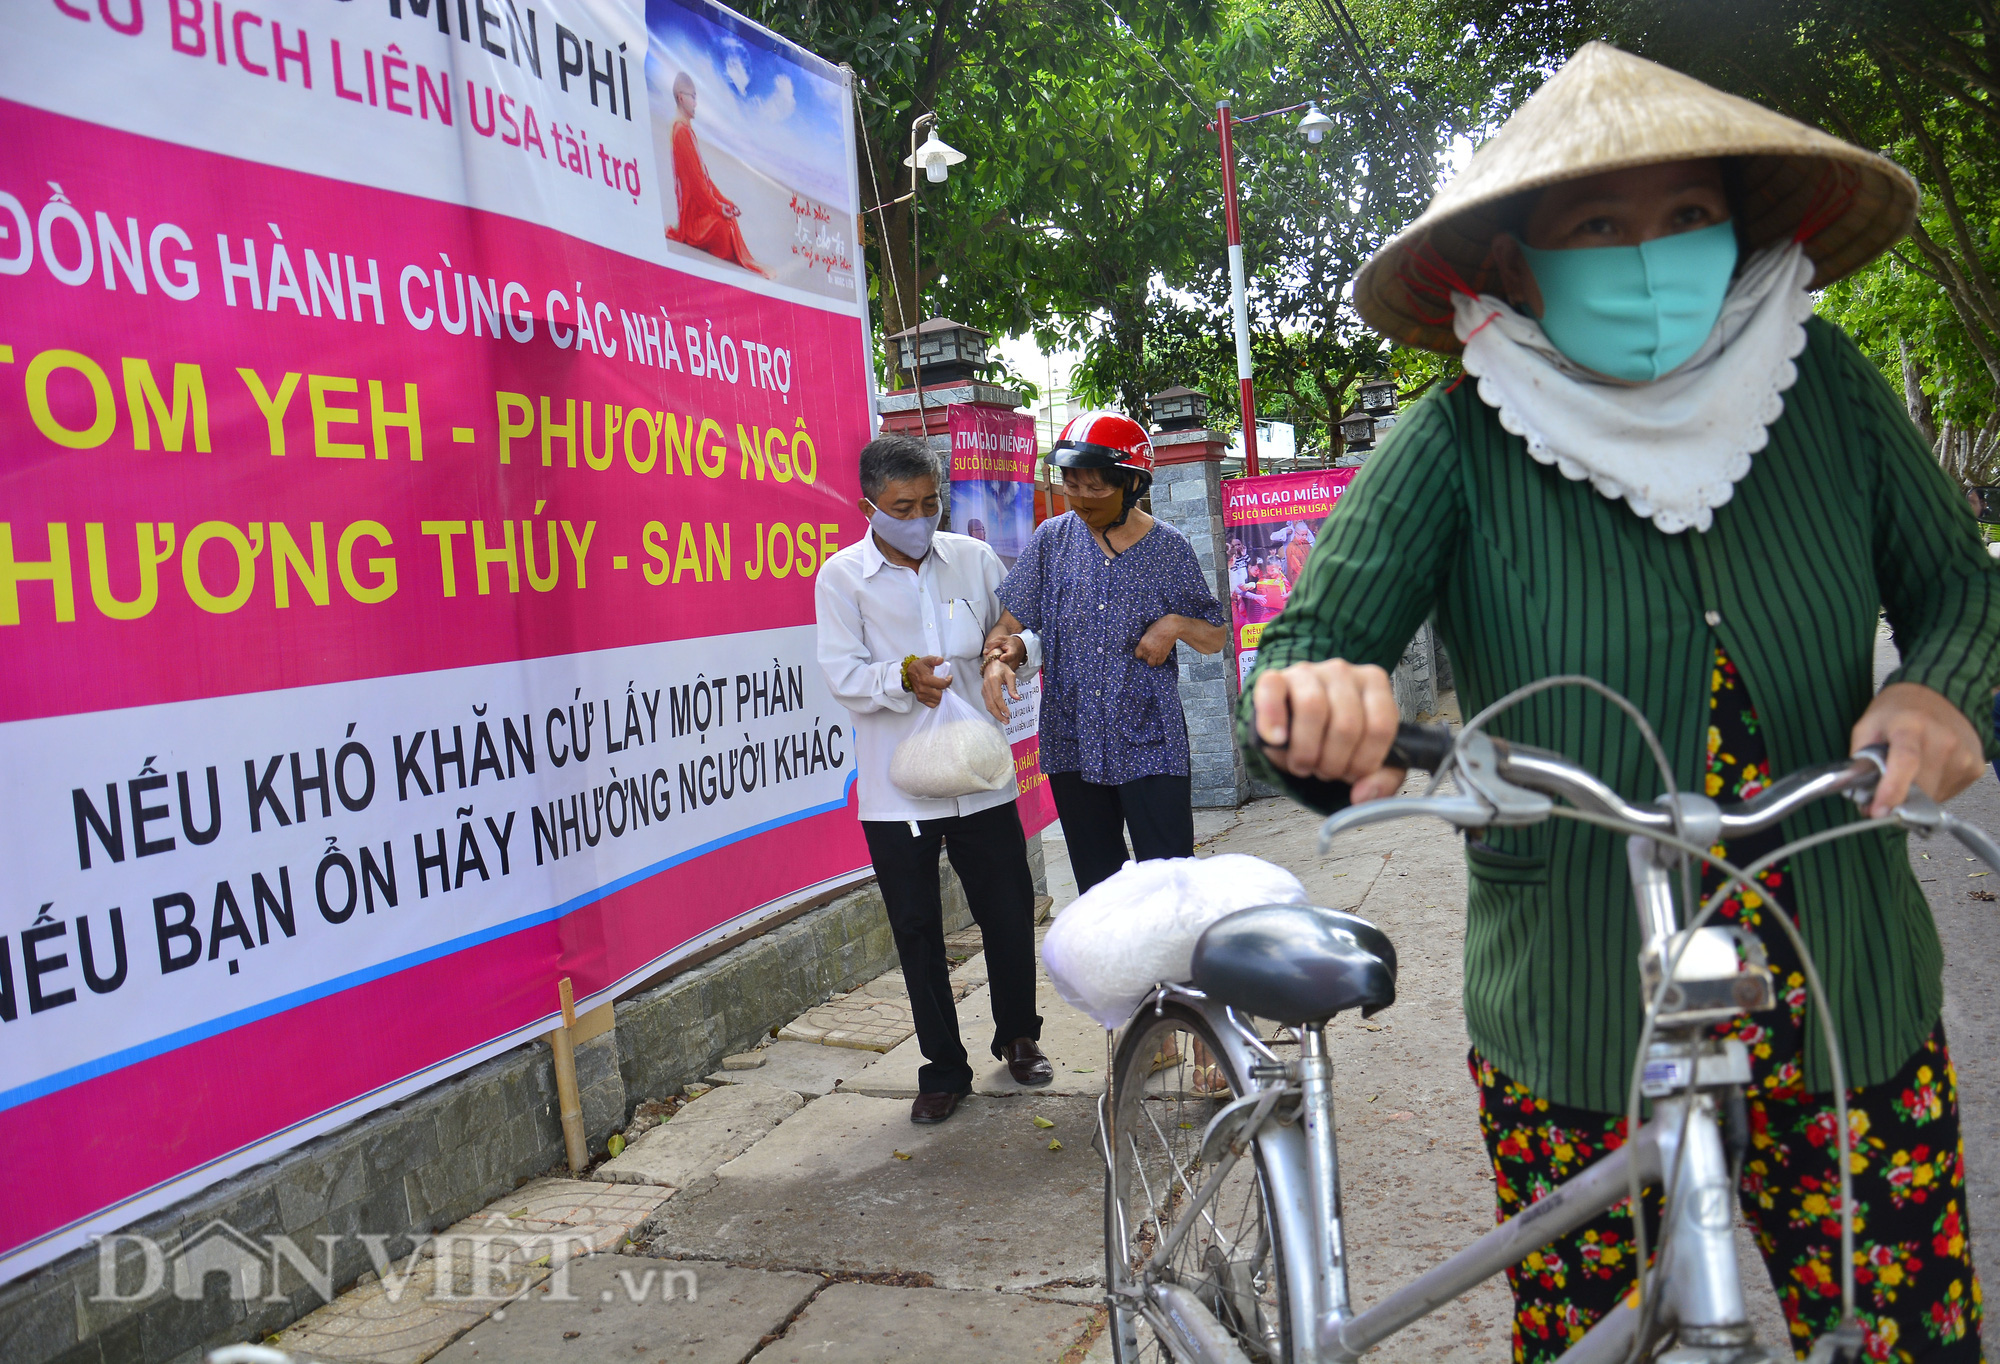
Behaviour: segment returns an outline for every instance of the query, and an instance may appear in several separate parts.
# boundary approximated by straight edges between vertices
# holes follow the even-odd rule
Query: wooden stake
[[[575,1066],[574,1044],[571,1031],[576,1022],[571,979],[566,977],[557,984],[564,1023],[549,1034],[553,1055],[561,1124],[569,1166],[574,1173],[581,1173],[589,1165],[589,1159]]]

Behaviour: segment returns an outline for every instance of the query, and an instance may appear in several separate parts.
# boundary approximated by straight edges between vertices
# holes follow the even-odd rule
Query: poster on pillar
[[[506,4],[268,6],[120,0],[12,7],[0,60],[0,403],[0,825],[0,1148],[13,1168],[64,1174],[16,1182],[0,1203],[0,1282],[549,1029],[565,978],[585,1011],[746,923],[865,874],[847,722],[813,662],[813,575],[823,557],[861,533],[855,460],[871,429],[866,287],[856,262],[852,92],[842,71],[705,0],[514,0]]]
[[[950,489],[950,530],[986,542],[1010,569],[1034,533],[1034,475],[1039,443],[1032,415],[976,404],[951,404],[946,411],[951,450]],[[1023,688],[1021,699],[1011,702],[1007,733],[1015,758],[1020,818],[1027,835],[1035,834],[1055,820],[1053,799],[1039,765],[1039,711],[1041,688],[1039,677]]]
[[[1225,481],[1221,485],[1234,651],[1240,684],[1253,668],[1263,627],[1284,609],[1316,541],[1319,526],[1343,494],[1357,470],[1325,469]]]
[[[1025,549],[1034,531],[1033,481],[1039,443],[1032,414],[969,403],[948,405],[947,422],[951,448],[950,491],[950,530],[988,543],[1009,569]]]

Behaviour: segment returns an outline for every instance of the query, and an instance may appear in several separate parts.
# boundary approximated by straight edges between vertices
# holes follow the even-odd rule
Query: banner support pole
[[[553,1056],[561,1125],[569,1167],[573,1173],[582,1173],[590,1163],[577,1080],[573,1036],[576,1021],[571,978],[563,977],[558,984],[563,1023],[549,1034]]]

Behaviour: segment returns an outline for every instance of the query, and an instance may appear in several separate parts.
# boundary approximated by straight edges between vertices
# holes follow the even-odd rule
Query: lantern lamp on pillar
[[[987,333],[946,318],[933,318],[887,337],[897,348],[899,368],[911,371],[927,384],[973,380],[988,362]]]
[[[1357,409],[1342,419],[1339,425],[1345,448],[1351,452],[1365,451],[1373,448],[1375,436],[1376,418],[1366,411]]]
[[[1154,428],[1163,431],[1189,430],[1203,427],[1206,421],[1208,402],[1207,395],[1177,384],[1147,398],[1147,406]]]
[[[1384,377],[1377,377],[1361,384],[1359,403],[1360,408],[1371,414],[1393,413],[1397,406],[1397,395],[1394,380]]]

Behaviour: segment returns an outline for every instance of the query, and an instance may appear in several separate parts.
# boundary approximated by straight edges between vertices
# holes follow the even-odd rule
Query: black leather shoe
[[[1016,1083],[1026,1086],[1040,1086],[1052,1083],[1054,1076],[1053,1067],[1033,1039],[1020,1038],[1007,1045],[1004,1057],[1009,1071]]]
[[[964,1096],[962,1092],[944,1093],[920,1093],[913,1102],[911,1112],[911,1123],[921,1125],[932,1125],[941,1123],[949,1119]]]

